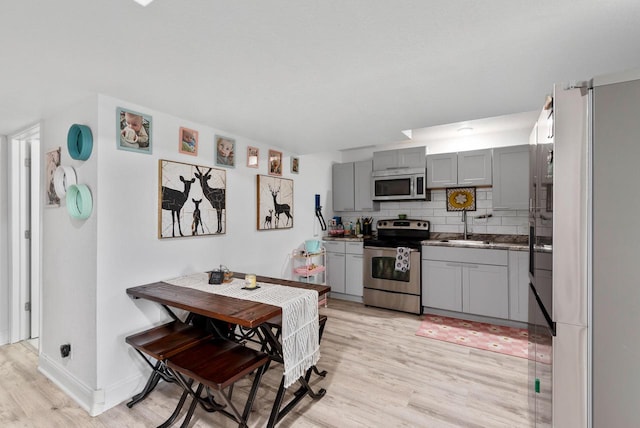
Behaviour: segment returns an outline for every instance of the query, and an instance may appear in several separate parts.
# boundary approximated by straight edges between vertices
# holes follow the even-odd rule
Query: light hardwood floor
[[[313,386],[327,388],[327,395],[317,402],[307,398],[277,426],[286,427],[531,427],[527,398],[527,360],[414,336],[421,322],[419,316],[364,307],[360,304],[330,299],[328,307],[320,310],[329,317],[322,343],[319,367],[330,372],[325,379],[314,377]],[[144,401],[129,409],[123,403],[93,418],[37,371],[37,353],[26,342],[0,347],[0,427],[154,427],[163,422],[173,410],[180,392],[176,385],[163,383]],[[262,382],[249,422],[250,427],[266,426],[270,408],[281,374],[281,366],[272,365]],[[210,414],[197,409],[191,427],[233,427],[238,425],[218,414]],[[238,382],[233,398],[243,399],[249,387],[249,379]]]

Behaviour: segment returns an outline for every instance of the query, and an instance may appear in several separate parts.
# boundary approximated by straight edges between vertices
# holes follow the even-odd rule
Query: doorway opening
[[[10,343],[39,338],[40,330],[41,284],[40,242],[41,210],[40,194],[41,184],[40,125],[36,125],[8,137],[8,153],[9,173],[9,241],[10,317]],[[38,347],[37,340],[31,340],[32,345]]]

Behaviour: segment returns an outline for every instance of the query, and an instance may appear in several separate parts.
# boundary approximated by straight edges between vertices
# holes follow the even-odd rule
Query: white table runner
[[[258,282],[259,289],[251,290],[244,289],[244,280],[234,278],[231,282],[213,285],[208,283],[208,274],[204,272],[163,281],[169,284],[196,289],[202,291],[225,296],[278,306],[282,308],[282,329],[281,336],[284,364],[284,382],[286,388],[295,382],[299,377],[304,375],[307,369],[318,362],[320,356],[319,345],[318,310],[318,292],[313,290],[267,283]]]

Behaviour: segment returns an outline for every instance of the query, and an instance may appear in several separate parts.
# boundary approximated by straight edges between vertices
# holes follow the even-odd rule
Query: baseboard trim
[[[10,342],[9,329],[0,331],[0,345],[5,345],[10,343]]]
[[[104,396],[103,392],[94,390],[82,382],[58,363],[50,358],[46,354],[41,353],[39,359],[38,370],[49,379],[82,407],[86,411],[93,417],[103,412]]]
[[[127,378],[123,379],[107,388],[95,390],[86,385],[69,372],[56,361],[41,353],[39,359],[38,370],[81,406],[91,417],[96,416],[128,399],[140,390],[146,379],[143,372]]]

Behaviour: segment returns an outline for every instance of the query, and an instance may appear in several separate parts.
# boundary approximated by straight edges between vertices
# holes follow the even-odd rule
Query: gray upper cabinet
[[[366,161],[362,161],[354,162],[354,193],[355,211],[373,211],[378,210],[379,203],[373,201],[372,188],[372,163],[371,159]]]
[[[458,185],[465,186],[473,186],[492,185],[492,149],[484,149],[482,150],[476,150],[472,151],[458,152]]]
[[[500,210],[527,210],[529,207],[529,145],[514,146],[497,148],[493,149],[493,194],[492,199],[493,209]]]
[[[375,152],[373,154],[373,170],[378,171],[403,168],[425,168],[426,146],[420,146],[403,149],[399,149]]]
[[[491,149],[483,149],[463,152],[436,154],[427,156],[427,188],[439,188],[457,186],[479,186],[492,184],[492,153]]]
[[[438,188],[456,186],[458,173],[457,153],[442,153],[444,154],[427,155],[427,188]]]
[[[379,204],[372,201],[371,186],[372,160],[352,162],[333,165],[332,176],[333,211],[372,211],[378,209]]]
[[[355,193],[354,176],[354,163],[345,163],[341,164],[334,164],[332,172],[333,209],[335,211],[353,211],[355,208],[355,201],[354,197]]]

